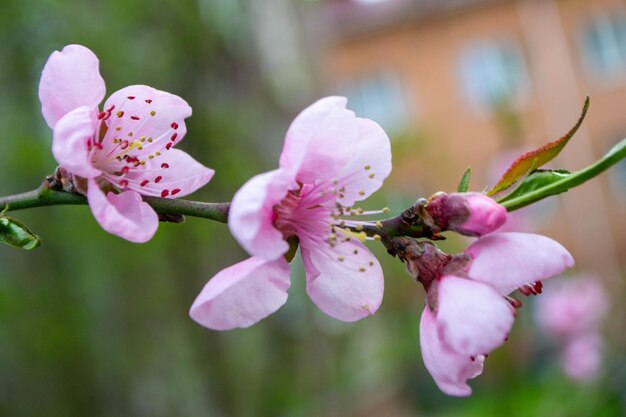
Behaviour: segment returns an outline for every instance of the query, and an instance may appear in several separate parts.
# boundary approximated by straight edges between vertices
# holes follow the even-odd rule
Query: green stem
[[[0,197],[0,207],[8,207],[7,211],[12,211],[30,208],[54,205],[87,205],[87,199],[83,196],[78,194],[49,189],[46,181],[38,189],[23,193],[4,197]],[[226,223],[230,203],[209,203],[177,199],[168,199],[152,197],[144,197],[144,199],[158,214],[168,214],[181,215],[204,218],[224,223]]]
[[[560,180],[527,193],[521,196],[507,200],[501,203],[509,212],[516,210],[548,197],[568,191],[568,190],[581,184],[598,175],[613,165],[626,158],[626,139],[624,139],[617,144],[602,158],[591,165]]]

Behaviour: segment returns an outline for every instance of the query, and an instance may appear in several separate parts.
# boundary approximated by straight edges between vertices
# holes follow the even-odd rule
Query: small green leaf
[[[0,219],[0,242],[4,243],[15,248],[30,250],[39,247],[41,243],[40,238],[29,230],[24,224],[10,217],[2,216]]]
[[[529,173],[549,162],[557,156],[566,145],[576,132],[582,123],[589,107],[589,97],[587,97],[584,104],[580,117],[574,126],[563,136],[556,140],[524,154],[517,158],[502,176],[497,184],[486,194],[492,196],[508,188]]]
[[[457,189],[458,192],[467,192],[471,175],[471,167],[468,167],[464,173],[458,186]]]
[[[564,179],[572,175],[568,170],[536,170],[530,173],[513,192],[497,200],[500,203],[504,202],[511,199],[524,196],[524,195],[547,186],[556,182]]]

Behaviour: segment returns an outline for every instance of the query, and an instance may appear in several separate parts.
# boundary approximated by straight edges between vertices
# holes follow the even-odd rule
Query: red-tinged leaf
[[[502,176],[495,186],[486,194],[491,196],[498,193],[506,189],[535,169],[539,168],[554,159],[568,143],[583,122],[589,106],[589,97],[587,97],[584,104],[580,117],[574,126],[563,136],[556,140],[524,154],[517,158]]]

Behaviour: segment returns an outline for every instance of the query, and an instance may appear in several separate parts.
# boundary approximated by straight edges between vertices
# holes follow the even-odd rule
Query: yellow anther
[[[148,142],[151,143],[153,142],[153,140],[150,136],[150,138],[148,138]]]
[[[116,131],[120,131],[121,130],[121,126],[119,126],[115,128]]]
[[[369,176],[370,179],[372,179],[376,176],[375,175],[374,173],[370,173]]]
[[[158,150],[156,153],[155,151],[155,156],[160,156],[161,154]]]
[[[140,140],[142,141],[140,142],[145,142],[146,139],[145,136],[141,136]]]
[[[364,213],[364,209],[359,207],[358,209],[357,207],[357,210],[358,214],[362,214]]]
[[[361,190],[361,191],[358,192],[359,196],[364,196],[365,194],[365,192]]]
[[[156,113],[153,109],[150,113],[150,116],[154,116]]]
[[[391,210],[387,207],[384,207],[382,210],[383,213],[389,213],[390,211]]]
[[[376,234],[373,236],[374,240],[379,241],[381,240],[381,236],[377,234]]]
[[[383,227],[382,222],[380,221],[376,221],[376,227],[380,229]]]
[[[371,166],[369,165],[365,165],[364,169],[366,170],[370,170],[371,168]]]
[[[364,267],[360,267],[359,270],[361,272],[366,272],[366,268]]]
[[[343,262],[345,259],[345,257],[341,256],[339,256],[338,259],[339,262]]]
[[[374,262],[373,261],[369,261],[369,264],[372,268],[374,266]]]
[[[356,230],[358,231],[362,231],[363,230],[363,226],[359,224],[359,225],[356,226]]]
[[[151,154],[149,155],[148,156],[149,159],[153,159],[154,157],[155,156]]]

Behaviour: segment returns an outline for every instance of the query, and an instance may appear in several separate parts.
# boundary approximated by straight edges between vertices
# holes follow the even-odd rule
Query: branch
[[[63,191],[52,190],[47,179],[39,188],[28,192],[4,197],[0,197],[0,208],[8,207],[7,211],[12,211],[30,208],[57,205],[84,205],[88,204],[85,196],[79,194]],[[157,213],[171,215],[182,215],[203,218],[220,222],[227,223],[228,212],[230,203],[209,203],[178,199],[168,199],[153,197],[143,197],[144,201],[150,205]]]

